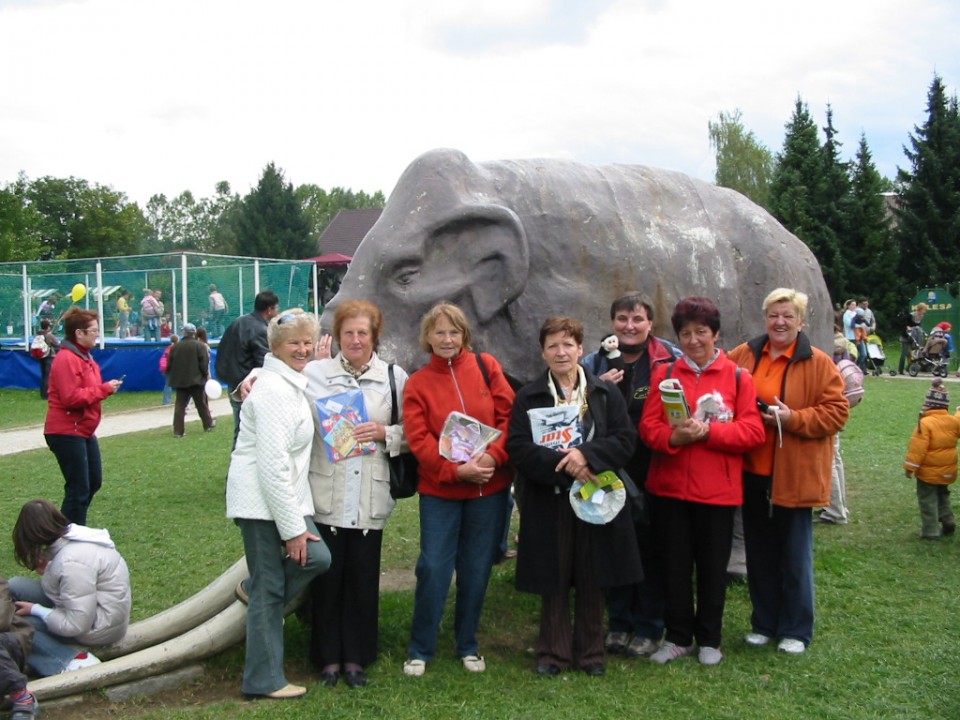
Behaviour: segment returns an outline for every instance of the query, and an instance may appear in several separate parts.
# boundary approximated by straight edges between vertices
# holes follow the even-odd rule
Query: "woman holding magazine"
[[[632,456],[637,434],[629,421],[625,399],[612,383],[601,380],[578,364],[583,352],[583,326],[574,318],[556,317],[548,319],[540,329],[541,355],[549,368],[537,379],[520,390],[514,404],[507,443],[511,461],[525,479],[520,502],[523,509],[516,580],[518,589],[543,596],[536,672],[551,677],[572,666],[594,677],[605,674],[603,623],[605,588],[636,583],[644,578],[629,506],[624,506],[604,525],[583,521],[573,510],[570,490],[576,481],[597,483],[600,472],[619,470]],[[570,588],[576,588],[576,609],[571,623]],[[558,410],[557,414],[544,415],[544,410]]]
[[[479,655],[476,633],[492,566],[499,555],[512,476],[504,443],[514,395],[498,361],[490,355],[472,352],[470,327],[461,308],[444,302],[430,309],[421,320],[419,343],[430,356],[428,364],[409,377],[404,393],[403,414],[407,442],[419,461],[420,543],[414,611],[408,658],[403,667],[405,675],[421,677],[436,651],[436,639],[454,569],[457,574],[455,629],[456,651],[466,671],[483,673],[486,661]],[[454,412],[501,433],[497,439],[475,448],[469,459],[457,462],[446,448],[451,433],[443,431]],[[446,447],[441,455],[441,439]]]
[[[653,529],[659,540],[664,572],[666,641],[649,659],[662,665],[692,652],[699,646],[698,660],[705,665],[717,665],[722,659],[720,648],[726,585],[726,569],[730,552],[735,510],[743,501],[742,477],[743,455],[764,442],[764,429],[757,406],[753,377],[739,369],[717,346],[721,319],[716,305],[706,297],[686,297],[675,306],[671,320],[684,354],[679,360],[656,367],[639,426],[642,439],[654,451],[645,489],[651,494]],[[683,401],[678,408],[667,400],[671,384]],[[696,580],[696,610],[694,600],[693,576]]]
[[[348,300],[337,306],[333,321],[333,334],[341,348],[338,356],[309,363],[304,371],[307,397],[314,403],[316,434],[308,473],[318,530],[331,552],[331,568],[312,582],[311,661],[321,669],[321,684],[335,687],[341,673],[350,688],[366,686],[365,667],[376,660],[378,643],[379,582],[383,530],[395,504],[390,492],[388,457],[407,451],[401,413],[396,424],[391,424],[392,398],[390,373],[398,404],[403,395],[408,373],[396,365],[389,365],[376,354],[383,322],[381,310],[368,300]],[[348,436],[338,443],[334,440],[333,426],[348,428]],[[327,347],[329,337],[321,341],[321,352]]]

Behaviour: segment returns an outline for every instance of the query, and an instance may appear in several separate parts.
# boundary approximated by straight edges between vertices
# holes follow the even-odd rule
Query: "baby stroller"
[[[914,378],[921,372],[930,372],[935,376],[946,377],[948,373],[948,362],[944,354],[947,343],[942,330],[938,328],[933,329],[929,342],[923,330],[918,326],[910,328],[911,344],[909,362],[907,369],[909,375]]]
[[[866,367],[868,372],[875,376],[881,376],[886,359],[883,349],[883,343],[880,337],[875,334],[870,334],[867,339],[867,348]]]

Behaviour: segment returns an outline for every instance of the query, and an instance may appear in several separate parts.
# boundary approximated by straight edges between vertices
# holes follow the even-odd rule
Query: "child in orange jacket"
[[[960,434],[960,416],[950,414],[948,393],[940,378],[936,378],[927,394],[916,428],[911,438],[906,459],[903,465],[907,479],[916,476],[917,482],[917,495],[921,518],[921,538],[933,540],[955,532],[955,521],[949,498],[949,485],[956,481],[958,460],[957,445]]]

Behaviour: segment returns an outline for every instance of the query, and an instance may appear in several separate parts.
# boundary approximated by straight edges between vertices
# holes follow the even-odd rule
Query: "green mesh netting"
[[[105,335],[141,334],[140,305],[145,289],[160,290],[169,331],[176,332],[186,320],[206,329],[210,337],[220,336],[223,328],[239,315],[252,311],[255,295],[260,290],[272,289],[279,297],[281,309],[296,307],[313,310],[313,264],[308,262],[188,253],[100,258],[100,278],[98,282],[97,259],[17,263],[0,263],[0,332],[5,337],[22,338],[36,333],[39,324],[38,311],[44,299],[57,299],[53,315],[55,320],[73,304],[97,311],[101,296]],[[128,302],[132,312],[127,328],[121,328],[117,300],[126,291],[130,291]],[[219,300],[211,302],[211,288],[215,285],[227,308],[220,308]]]

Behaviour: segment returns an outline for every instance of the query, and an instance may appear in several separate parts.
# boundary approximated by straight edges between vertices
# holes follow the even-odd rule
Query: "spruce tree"
[[[303,212],[292,185],[284,182],[282,173],[271,163],[266,167],[256,188],[243,198],[233,219],[235,230],[235,247],[238,254],[271,258],[296,259],[308,257],[314,253],[310,224]]]
[[[899,266],[903,296],[909,298],[918,287],[939,285],[960,280],[960,124],[956,96],[948,99],[941,77],[935,76],[928,93],[926,121],[910,135],[910,148],[903,148],[910,163],[910,169],[898,169],[899,201],[896,212],[897,224],[896,238],[899,249]]]
[[[865,137],[862,133],[855,160],[851,169],[851,201],[849,234],[846,243],[849,274],[848,287],[868,297],[883,328],[888,330],[892,329],[900,304],[897,277],[898,253],[892,237],[891,224],[884,193],[886,182],[876,169]]]
[[[820,205],[828,189],[823,152],[819,139],[817,127],[805,103],[798,96],[792,118],[787,122],[783,150],[779,155],[770,191],[770,205],[773,214],[784,226],[808,245],[818,260],[829,292],[836,301],[840,298],[844,290],[844,270],[836,235],[824,225]]]

